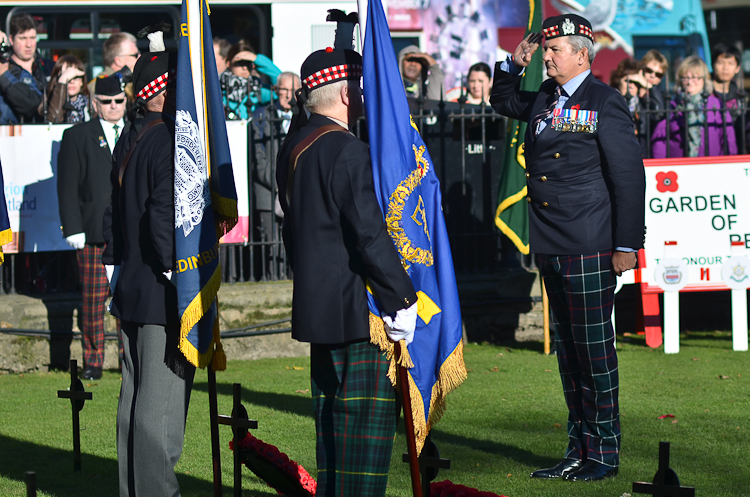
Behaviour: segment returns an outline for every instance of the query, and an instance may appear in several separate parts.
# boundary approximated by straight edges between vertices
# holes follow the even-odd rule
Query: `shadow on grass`
[[[485,452],[494,456],[500,455],[527,465],[540,468],[553,466],[558,463],[559,459],[552,458],[538,455],[511,445],[446,433],[433,428],[433,440],[438,444],[442,443],[455,445],[462,448],[456,453],[445,457],[451,457],[456,461],[464,460],[477,451]],[[277,411],[312,417],[313,411],[309,396],[295,396],[270,392],[258,392],[242,386],[242,399],[244,404],[250,403],[263,406]],[[232,398],[232,384],[217,384],[217,394]],[[207,383],[195,383],[194,389],[206,391],[208,387]],[[398,426],[398,433],[404,437],[404,421],[400,418]],[[251,410],[248,415],[253,419],[253,414]]]
[[[32,443],[0,435],[0,478],[24,483],[26,471],[35,471],[38,490],[57,497],[79,497],[83,495],[119,495],[117,460],[82,453],[81,460],[82,471],[77,473],[73,471],[73,455],[72,451]],[[213,482],[177,472],[182,495],[196,495],[206,496],[213,495]],[[252,494],[261,497],[270,497],[278,494],[272,491],[259,493],[255,490]],[[224,495],[232,495],[233,489],[225,484],[223,490]],[[248,469],[243,469],[243,478],[247,478],[250,473]]]
[[[312,418],[313,414],[313,408],[311,399],[309,395],[292,395],[269,392],[256,391],[243,386],[242,389],[242,398],[243,404],[250,403],[263,406],[280,412],[284,412]],[[217,383],[217,395],[221,395],[232,398],[233,394],[233,385],[229,383]],[[196,382],[193,386],[193,390],[208,392],[208,384],[205,382],[200,383]],[[252,419],[252,411],[249,414]]]
[[[431,432],[433,440],[440,449],[440,444],[451,444],[459,447],[456,453],[450,454],[443,450],[440,457],[452,458],[455,462],[476,458],[476,451],[484,452],[493,457],[498,456],[509,459],[533,468],[542,468],[551,467],[560,462],[561,458],[557,458],[539,455],[513,445],[487,440],[480,440],[444,432],[434,428]],[[399,432],[403,434],[403,423],[399,424]]]

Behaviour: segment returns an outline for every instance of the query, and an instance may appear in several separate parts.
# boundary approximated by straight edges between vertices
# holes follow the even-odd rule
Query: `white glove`
[[[385,330],[388,336],[395,342],[402,340],[406,340],[406,345],[409,345],[413,340],[416,324],[418,307],[416,303],[408,308],[397,311],[395,315],[386,315],[382,317],[385,325]]]
[[[114,294],[115,289],[117,281],[119,277],[120,269],[120,265],[105,265],[105,270],[109,284],[112,294]]]
[[[163,272],[163,275],[170,281],[171,281],[172,273],[172,271],[170,270],[168,271]]]
[[[73,235],[71,235],[65,238],[66,242],[72,247],[79,250],[83,249],[86,241],[86,237],[85,233],[81,232]]]

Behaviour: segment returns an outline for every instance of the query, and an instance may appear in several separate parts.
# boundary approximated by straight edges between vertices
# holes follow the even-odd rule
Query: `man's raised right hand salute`
[[[541,45],[544,36],[540,33],[531,33],[520,42],[513,55],[513,61],[516,66],[522,67],[526,67],[530,64],[533,55]]]

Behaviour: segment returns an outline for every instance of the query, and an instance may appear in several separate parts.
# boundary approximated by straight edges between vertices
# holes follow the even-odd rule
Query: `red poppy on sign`
[[[661,172],[656,174],[657,186],[657,190],[662,193],[667,192],[675,192],[678,190],[677,175],[674,171],[670,171],[668,172]]]

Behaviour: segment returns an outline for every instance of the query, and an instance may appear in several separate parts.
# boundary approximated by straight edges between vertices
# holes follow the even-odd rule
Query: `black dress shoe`
[[[93,380],[97,380],[101,379],[102,375],[102,367],[88,366],[84,370],[82,374],[82,379]]]
[[[561,478],[570,473],[578,470],[584,466],[584,461],[580,460],[565,458],[559,464],[551,468],[542,469],[532,472],[530,476],[534,478],[550,479]]]
[[[595,461],[589,460],[577,471],[569,473],[564,478],[569,481],[592,481],[604,479],[610,477],[616,476],[618,472],[618,467],[607,466]]]

